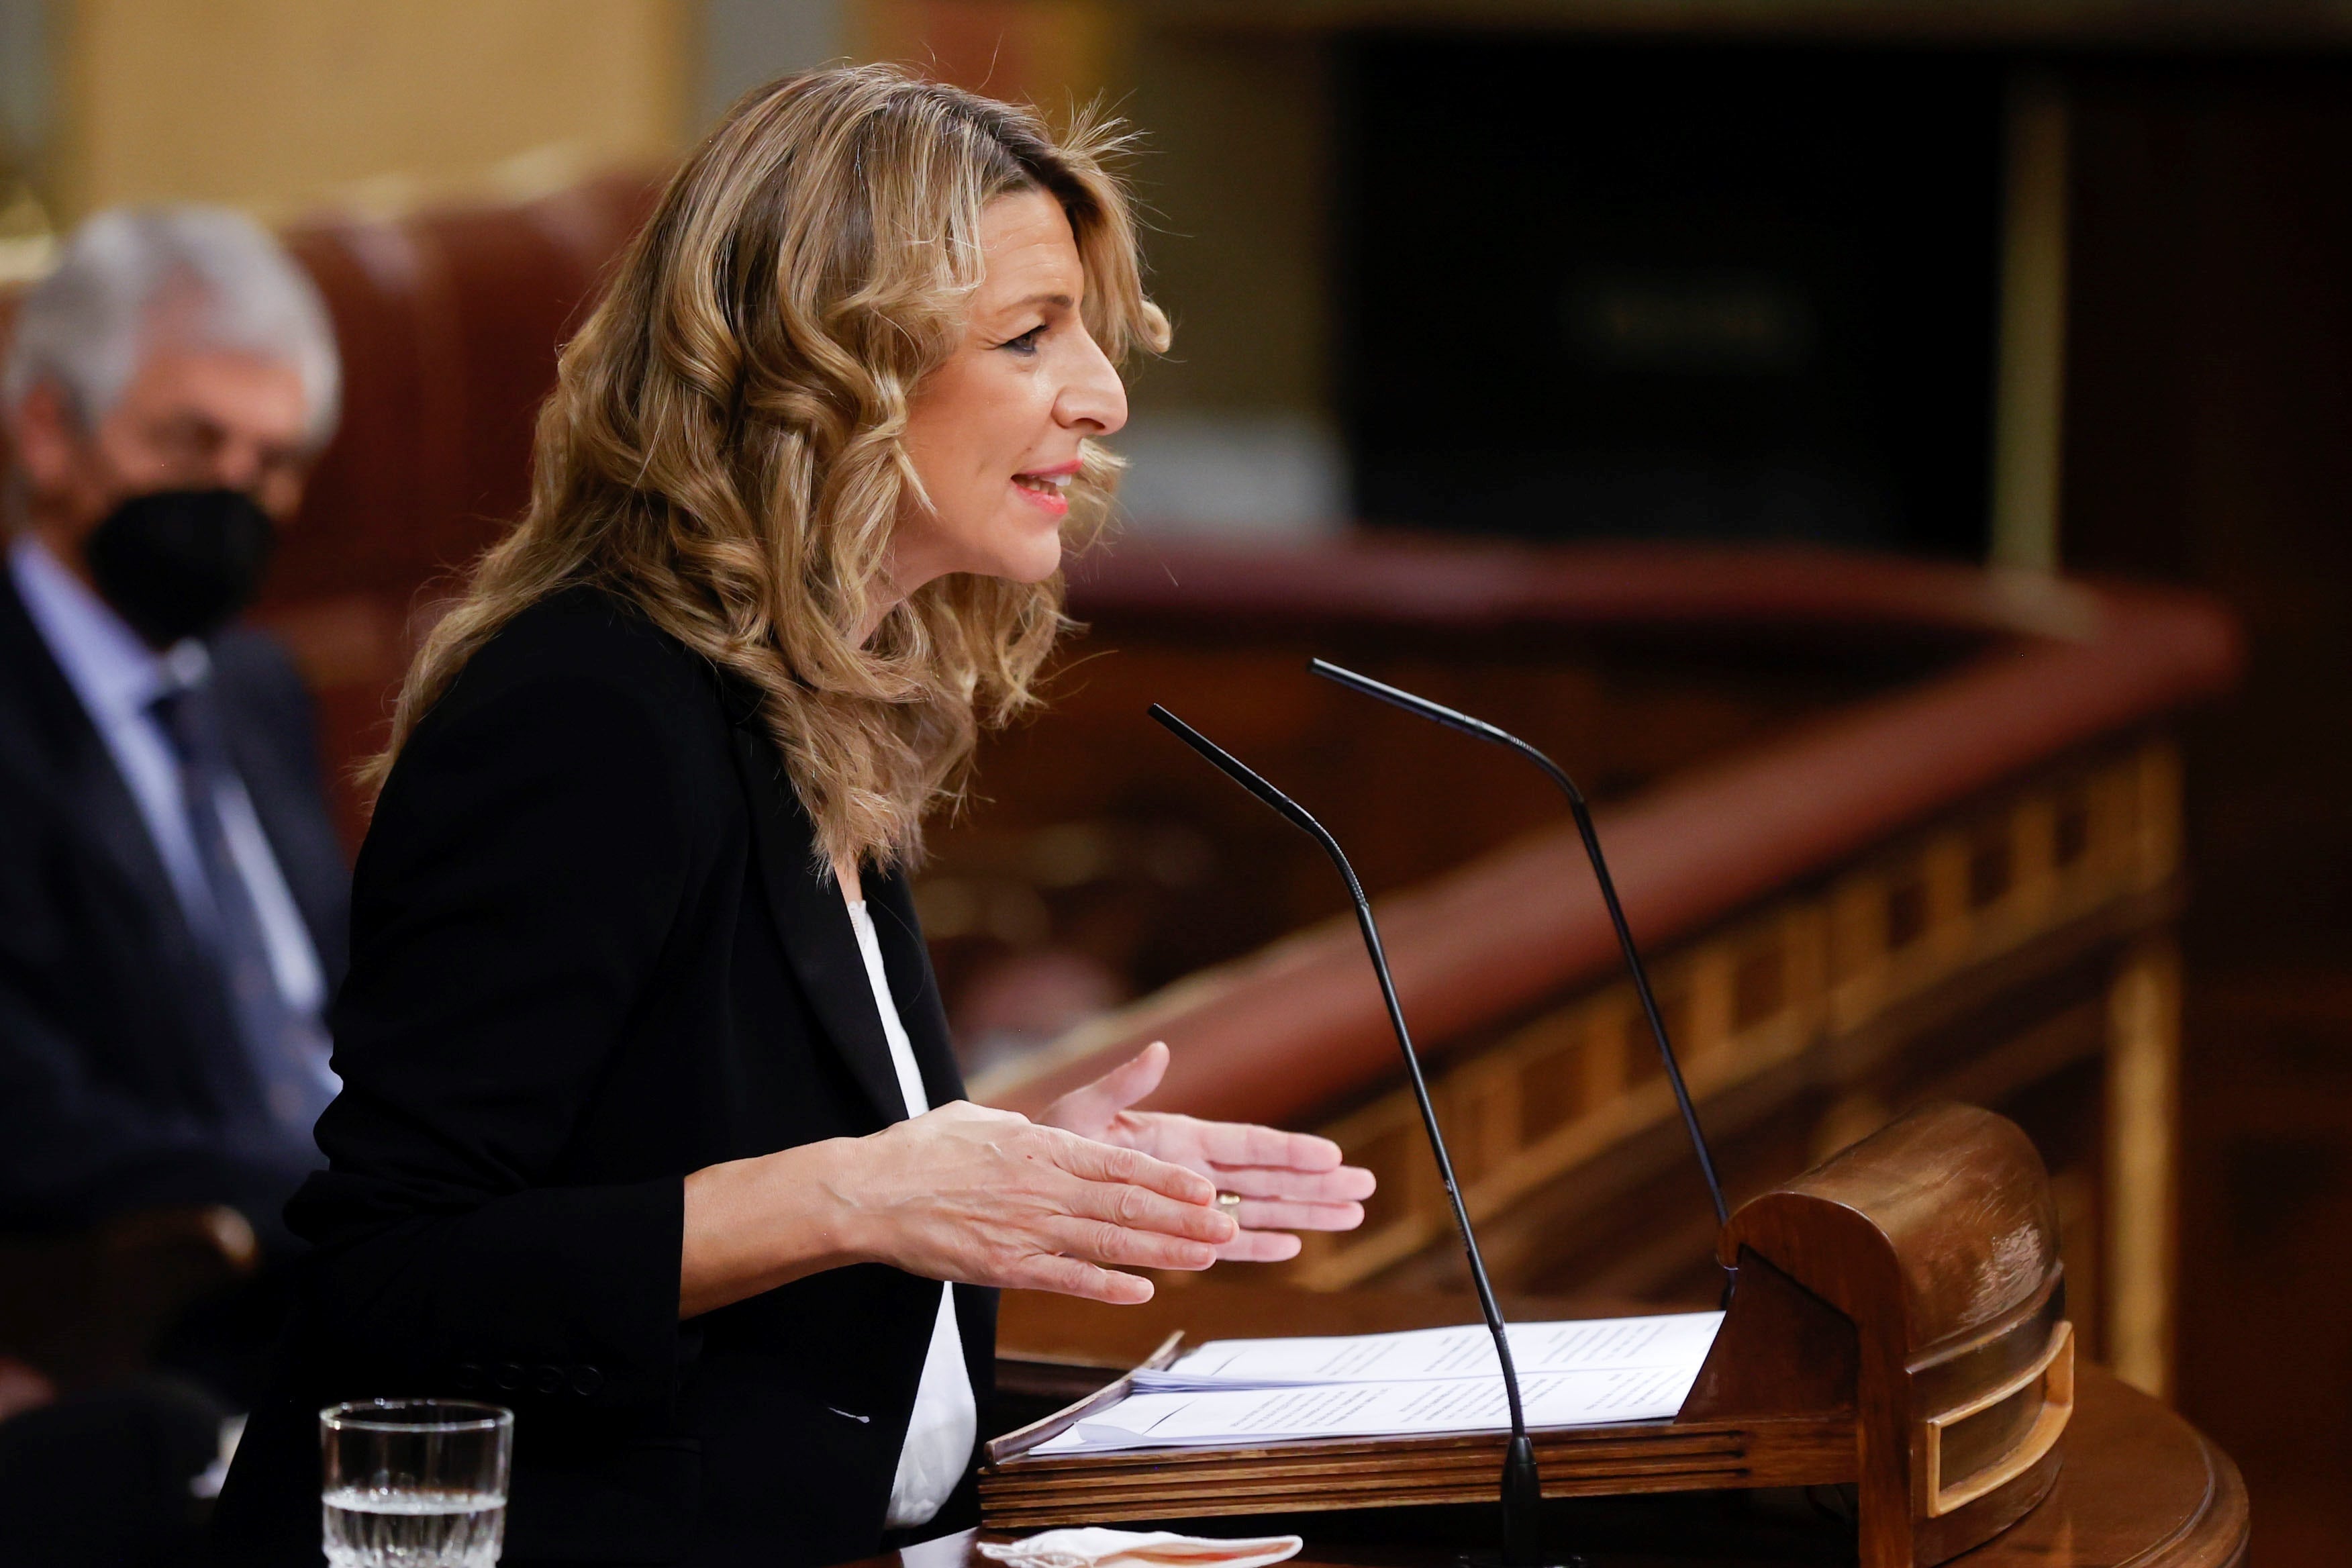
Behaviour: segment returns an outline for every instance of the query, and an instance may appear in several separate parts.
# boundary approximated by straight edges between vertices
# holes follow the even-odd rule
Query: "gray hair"
[[[158,310],[184,299],[192,310],[184,323],[174,322],[174,336],[194,346],[250,353],[287,363],[299,373],[307,395],[309,442],[315,447],[331,435],[340,413],[341,367],[331,325],[317,288],[269,235],[247,216],[226,209],[193,204],[110,209],[87,219],[66,242],[56,268],[23,297],[0,377],[0,405],[14,410],[35,386],[47,381],[66,394],[84,428],[94,427],[111,410],[140,370]]]

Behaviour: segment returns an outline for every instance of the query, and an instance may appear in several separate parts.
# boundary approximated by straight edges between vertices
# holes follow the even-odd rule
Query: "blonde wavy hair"
[[[604,298],[561,356],[557,387],[538,418],[531,500],[520,524],[474,565],[461,597],[423,644],[399,693],[389,744],[364,775],[379,785],[416,724],[488,637],[531,604],[583,583],[614,595],[751,690],[814,828],[818,857],[833,864],[904,864],[919,857],[925,816],[961,795],[978,732],[1034,705],[1039,668],[1063,626],[1061,578],[1027,584],[961,574],[932,581],[893,607],[861,642],[884,583],[891,530],[903,509],[928,504],[903,443],[911,394],[961,339],[966,303],[982,279],[981,212],[995,197],[1034,189],[1056,198],[1072,224],[1086,277],[1084,321],[1112,361],[1168,343],[1168,321],[1145,294],[1129,198],[1105,161],[1124,144],[1115,123],[1087,114],[1056,138],[1034,112],[878,66],[812,71],[758,89],[738,103],[669,182],[652,217],[623,254]],[[1082,547],[1105,521],[1119,461],[1089,441],[1070,495],[1066,542]]]

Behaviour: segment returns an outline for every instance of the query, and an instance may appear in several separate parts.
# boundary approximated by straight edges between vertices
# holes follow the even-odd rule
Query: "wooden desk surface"
[[[2083,1366],[2063,1474],[2045,1503],[2011,1530],[1954,1563],[1968,1568],[2234,1568],[2247,1555],[2248,1497],[2234,1464],[2176,1413],[2093,1366]],[[1129,1365],[1171,1329],[1182,1326],[1193,1340],[1244,1334],[1363,1332],[1475,1320],[1467,1298],[1378,1291],[1323,1294],[1204,1282],[1166,1289],[1145,1309],[1108,1309],[1063,1299],[1008,1293],[1000,1341],[1004,1354]],[[1579,1544],[1591,1568],[1738,1568],[1746,1564],[1852,1562],[1852,1528],[1790,1526],[1786,1510],[1744,1515],[1739,1494],[1692,1494],[1552,1504],[1555,1544]],[[1489,1520],[1451,1521],[1465,1539],[1439,1542],[1402,1517],[1423,1510],[1382,1510],[1376,1513],[1236,1520],[1211,1528],[1220,1534],[1303,1533],[1302,1568],[1451,1568],[1457,1547],[1488,1545]],[[978,1533],[965,1532],[861,1563],[857,1568],[996,1568],[972,1550]],[[1516,1318],[1595,1316],[1594,1303],[1512,1302]]]
[[[2079,1372],[2077,1411],[2068,1436],[2066,1467],[2044,1504],[1999,1538],[1953,1562],[1952,1568],[2234,1568],[2246,1561],[2249,1515],[2246,1492],[2234,1465],[2195,1429],[2160,1404],[2086,1364]],[[1616,1506],[1601,1513],[1555,1504],[1554,1542],[1584,1521],[1592,1526],[1582,1552],[1590,1568],[1742,1568],[1747,1565],[1852,1563],[1852,1531],[1816,1530],[1811,1544],[1771,1519],[1758,1520],[1753,1547],[1739,1542],[1739,1526],[1701,1497],[1605,1500]],[[1287,1521],[1234,1520],[1219,1531],[1238,1536],[1291,1530],[1307,1536],[1298,1568],[1453,1568],[1455,1545],[1401,1540],[1370,1515],[1318,1515]],[[965,1531],[866,1561],[856,1568],[1001,1568],[973,1550],[981,1532]]]

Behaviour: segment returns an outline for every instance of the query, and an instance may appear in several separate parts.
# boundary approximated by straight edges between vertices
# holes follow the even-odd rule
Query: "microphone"
[[[1542,752],[1497,726],[1319,658],[1310,659],[1312,673],[1461,732],[1505,747],[1535,763],[1565,794],[1712,1201],[1719,1226],[1728,1223],[1728,1210],[1707,1143],[1606,863],[1588,805],[1570,776]],[[1726,1267],[1726,1299],[1735,1270]]]
[[[1156,702],[1149,715],[1277,814],[1316,840],[1339,869],[1353,902],[1358,921],[1405,1066],[1412,1091],[1464,1247],[1475,1294],[1497,1352],[1507,1396],[1511,1433],[1502,1480],[1502,1563],[1506,1568],[1543,1568],[1549,1562],[1540,1546],[1541,1479],[1528,1429],[1513,1356],[1503,1320],[1463,1200],[1416,1051],[1412,1045],[1369,900],[1338,840],[1302,807],[1252,770]],[[1560,1568],[1581,1568],[1581,1558],[1570,1557]]]

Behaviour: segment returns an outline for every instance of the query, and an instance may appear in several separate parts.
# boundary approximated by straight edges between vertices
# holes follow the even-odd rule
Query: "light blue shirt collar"
[[[209,657],[202,642],[189,637],[159,655],[112,609],[31,533],[19,531],[10,543],[9,567],[26,610],[88,713],[101,730],[143,719],[158,696],[200,683],[209,672]]]

